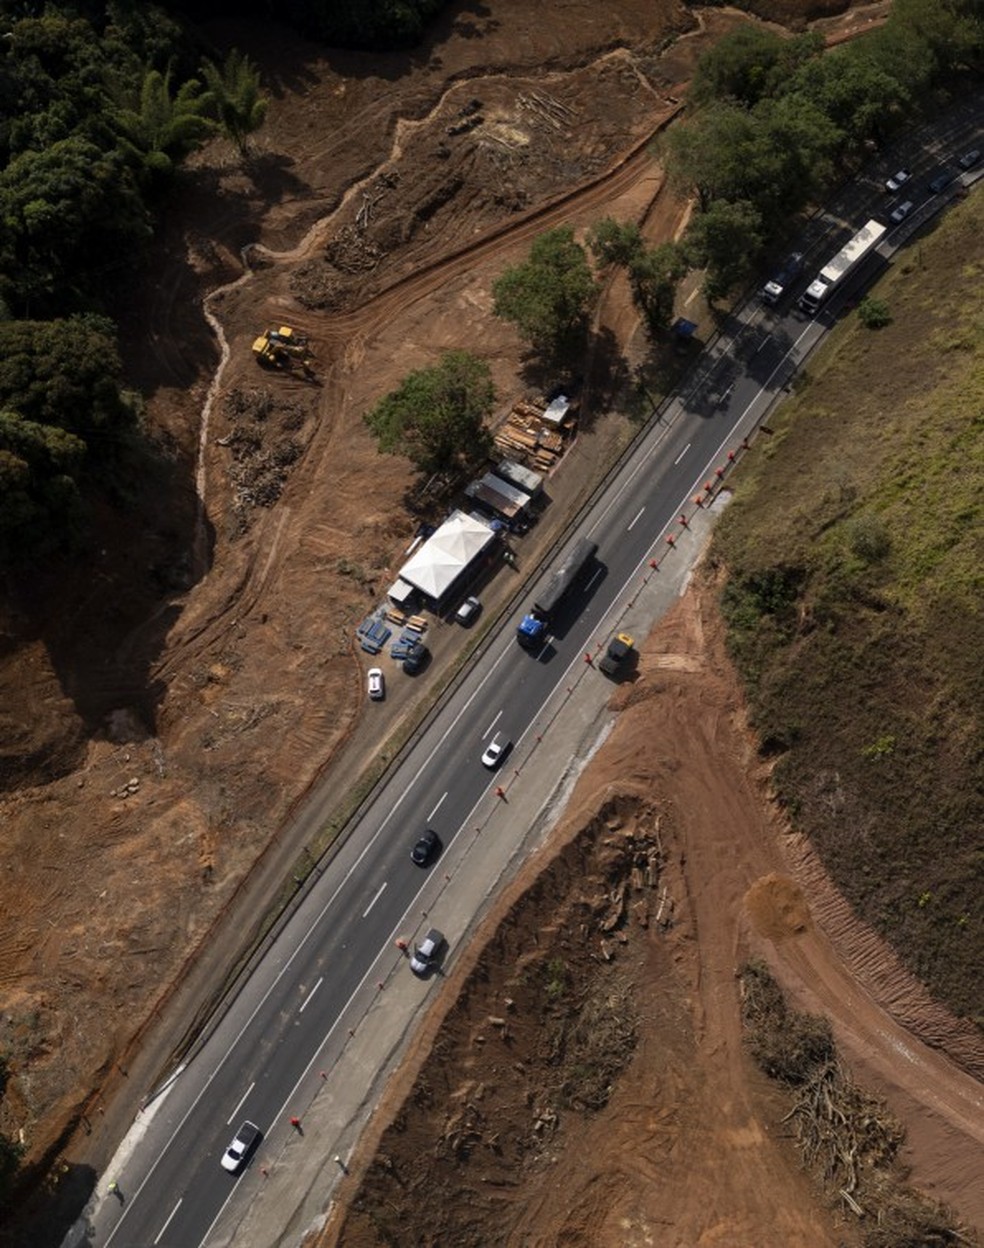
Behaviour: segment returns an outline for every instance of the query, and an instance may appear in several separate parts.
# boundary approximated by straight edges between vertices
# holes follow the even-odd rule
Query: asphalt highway
[[[193,1248],[204,1243],[243,1179],[221,1169],[220,1158],[240,1123],[249,1118],[268,1136],[291,1131],[290,1120],[301,1104],[299,1088],[331,1069],[332,1057],[346,1034],[348,1005],[366,983],[376,978],[376,960],[403,932],[420,930],[421,897],[430,872],[438,871],[475,807],[499,781],[479,761],[493,732],[504,732],[515,744],[504,770],[520,764],[535,740],[543,709],[575,663],[615,631],[632,584],[666,550],[666,535],[679,532],[679,516],[693,511],[693,499],[757,427],[837,313],[916,224],[888,235],[880,251],[814,321],[796,311],[794,299],[847,233],[885,205],[878,175],[866,198],[852,186],[848,221],[829,216],[814,220],[805,275],[779,308],[770,310],[751,300],[702,355],[684,391],[667,405],[544,570],[544,580],[576,538],[588,534],[599,544],[598,560],[570,596],[540,654],[524,652],[515,642],[515,628],[534,593],[504,625],[457,691],[387,780],[332,862],[309,887],[306,897],[201,1051],[179,1074],[118,1172],[119,1198],[103,1196],[88,1220],[88,1242],[108,1248]],[[408,852],[424,827],[434,827],[443,842],[442,856],[424,870],[412,864]],[[975,134],[967,123],[955,135],[963,148]]]

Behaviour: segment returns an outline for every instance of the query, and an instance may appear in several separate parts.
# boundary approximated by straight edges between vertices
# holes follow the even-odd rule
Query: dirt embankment
[[[738,969],[748,955],[766,956],[794,997],[830,1016],[844,1059],[861,1081],[872,1080],[907,1129],[913,1181],[954,1206],[968,1236],[984,1221],[980,1085],[900,1028],[873,997],[840,993],[858,946],[874,952],[871,934],[841,928],[835,945],[817,925],[811,907],[827,912],[828,900],[817,880],[798,884],[785,851],[788,833],[772,804],[726,653],[711,584],[691,591],[644,647],[639,681],[613,698],[621,713],[615,729],[582,776],[548,850],[502,900],[439,1003],[366,1135],[318,1248],[402,1242],[476,1244],[694,1245],[772,1243],[831,1246],[858,1243],[874,1223],[870,1209],[860,1218],[841,1195],[811,1187],[783,1118],[789,1103],[756,1068],[743,1041]],[[929,1004],[922,1021],[937,1026],[939,1009]]]

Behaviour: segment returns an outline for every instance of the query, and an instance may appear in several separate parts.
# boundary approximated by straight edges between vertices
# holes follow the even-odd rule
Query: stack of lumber
[[[519,400],[512,407],[502,425],[494,436],[494,443],[499,450],[518,456],[525,462],[539,471],[549,472],[563,450],[563,435],[542,419],[547,405],[544,400]]]

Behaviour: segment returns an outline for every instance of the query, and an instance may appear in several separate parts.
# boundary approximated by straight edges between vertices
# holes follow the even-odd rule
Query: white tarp
[[[405,605],[413,596],[415,592],[414,587],[400,577],[387,592],[387,597],[393,602],[399,606]]]
[[[416,552],[400,571],[399,578],[414,586],[431,599],[439,601],[464,571],[487,547],[494,539],[495,533],[484,521],[456,510]]]

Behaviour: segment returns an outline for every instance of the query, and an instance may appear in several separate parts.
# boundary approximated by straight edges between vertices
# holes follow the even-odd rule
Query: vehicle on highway
[[[368,695],[371,700],[383,700],[385,697],[385,682],[382,670],[378,667],[370,668],[367,674],[367,687]]]
[[[445,943],[444,935],[437,929],[430,929],[420,944],[416,945],[410,960],[410,969],[417,975],[422,976],[427,974],[437,963]]]
[[[555,570],[550,580],[538,593],[531,610],[523,618],[516,631],[517,642],[527,650],[537,649],[545,640],[553,615],[578,583],[586,568],[594,562],[598,551],[598,545],[590,539],[582,537],[571,550],[565,559]]]
[[[982,153],[980,149],[973,149],[963,154],[959,159],[957,163],[962,170],[968,170],[974,167],[980,161]]]
[[[456,621],[466,627],[471,625],[480,613],[481,609],[481,604],[478,598],[471,596],[464,600],[458,608],[455,614]]]
[[[911,201],[905,201],[897,206],[890,215],[891,221],[896,224],[901,223],[913,211],[915,204]]]
[[[885,189],[890,192],[898,191],[905,183],[909,181],[912,175],[908,169],[902,168],[886,181],[885,185]]]
[[[816,278],[801,295],[798,301],[799,309],[811,316],[816,314],[832,292],[844,283],[850,274],[854,272],[877,245],[886,232],[888,226],[871,218],[820,271]]]
[[[413,846],[410,856],[412,861],[419,866],[426,866],[436,855],[440,849],[441,843],[437,833],[431,829],[426,829]]]
[[[262,1133],[256,1125],[249,1121],[245,1121],[239,1128],[230,1144],[223,1154],[221,1164],[224,1169],[231,1173],[235,1173],[243,1166],[258,1144],[262,1137]]]
[[[789,287],[803,272],[805,261],[804,253],[795,252],[790,254],[764,285],[760,292],[761,300],[770,306],[775,306],[780,300]]]
[[[955,179],[957,175],[952,169],[942,169],[928,184],[928,188],[931,194],[939,194],[949,186]]]
[[[492,770],[497,769],[513,746],[511,742],[503,733],[497,733],[492,740],[482,755],[481,761],[484,766]]]

